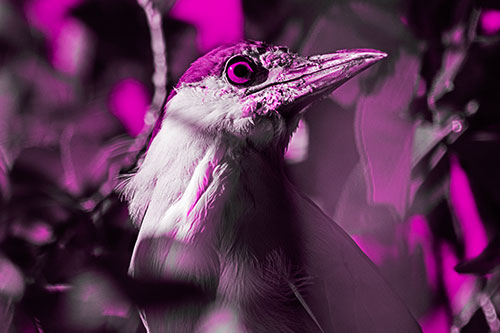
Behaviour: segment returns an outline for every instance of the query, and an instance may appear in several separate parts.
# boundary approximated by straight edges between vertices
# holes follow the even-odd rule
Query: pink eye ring
[[[239,56],[230,60],[226,68],[226,75],[229,82],[234,85],[243,85],[248,83],[253,80],[255,72],[252,65],[250,61],[243,57]]]

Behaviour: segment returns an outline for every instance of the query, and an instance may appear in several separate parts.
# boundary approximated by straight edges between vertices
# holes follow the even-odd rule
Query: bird
[[[243,41],[218,47],[193,62],[181,77],[169,96],[146,151],[135,171],[128,175],[121,189],[132,219],[139,229],[130,264],[130,273],[134,278],[150,280],[175,279],[192,282],[204,290],[206,298],[173,307],[156,304],[140,308],[141,317],[147,332],[420,332],[419,325],[398,295],[391,289],[376,267],[349,236],[311,200],[299,192],[286,176],[284,154],[300,120],[312,102],[325,97],[350,78],[386,57],[384,52],[368,49],[342,50],[323,55],[301,56],[284,47],[257,41]]]

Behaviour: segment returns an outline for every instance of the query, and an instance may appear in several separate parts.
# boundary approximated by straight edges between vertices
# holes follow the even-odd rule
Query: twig
[[[154,85],[154,94],[149,108],[145,116],[145,126],[140,136],[141,137],[148,136],[160,114],[162,104],[166,96],[167,67],[166,46],[162,28],[162,15],[154,5],[151,0],[138,0],[138,4],[142,7],[146,15],[147,20],[150,32],[151,42],[151,47],[153,55],[154,72],[152,77],[152,81]]]

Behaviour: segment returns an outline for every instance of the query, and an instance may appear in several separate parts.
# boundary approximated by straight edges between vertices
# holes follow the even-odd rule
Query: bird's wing
[[[295,199],[298,209],[297,213],[300,220],[300,228],[303,238],[305,250],[304,256],[307,272],[313,281],[308,289],[307,300],[309,305],[323,328],[327,332],[382,332],[386,333],[413,332],[421,332],[419,325],[401,300],[389,286],[370,259],[364,254],[347,233],[332,220],[323,213],[321,209],[310,200],[295,192]]]

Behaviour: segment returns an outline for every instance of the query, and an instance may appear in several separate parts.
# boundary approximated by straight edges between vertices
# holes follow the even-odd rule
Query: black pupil
[[[242,65],[236,65],[234,69],[234,73],[237,77],[244,78],[248,76],[249,72],[248,68],[246,66]]]

